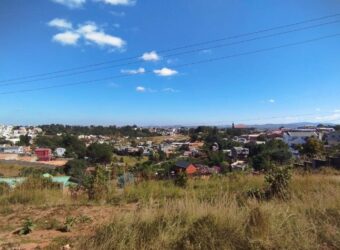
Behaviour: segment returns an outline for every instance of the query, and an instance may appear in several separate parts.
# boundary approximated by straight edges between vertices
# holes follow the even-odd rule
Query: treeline
[[[44,131],[46,135],[54,135],[62,133],[62,134],[85,135],[92,135],[115,136],[120,136],[141,137],[145,137],[158,135],[159,134],[151,133],[148,129],[136,127],[136,125],[119,127],[115,126],[93,126],[95,125],[87,126],[75,126],[71,125],[53,124],[48,125],[40,125],[39,127]]]
[[[200,126],[196,128],[190,128],[189,131],[190,140],[194,142],[198,140],[207,142],[207,143],[220,141],[224,138],[231,138],[235,136],[241,136],[241,135],[250,133],[255,130],[251,128],[220,128],[208,126]]]

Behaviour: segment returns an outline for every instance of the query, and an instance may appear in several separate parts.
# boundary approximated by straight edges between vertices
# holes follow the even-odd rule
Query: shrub
[[[61,232],[70,232],[76,220],[76,218],[69,216],[67,216],[65,220],[64,224],[60,229]]]
[[[267,198],[277,197],[280,198],[284,199],[288,198],[289,195],[288,188],[291,177],[290,168],[286,167],[275,167],[270,170],[269,170],[265,176],[265,181],[267,185],[265,193],[266,193]]]
[[[90,200],[99,200],[107,197],[108,191],[109,193],[108,182],[109,178],[108,177],[109,173],[107,172],[103,166],[98,166],[96,169],[95,173],[90,175],[85,176],[83,184],[87,192],[89,201]]]
[[[188,178],[186,173],[184,172],[179,172],[174,181],[174,183],[176,186],[183,187],[183,188],[187,186]]]
[[[36,226],[34,225],[32,220],[30,219],[26,219],[23,223],[21,228],[18,233],[20,235],[26,235],[32,232],[34,227]]]

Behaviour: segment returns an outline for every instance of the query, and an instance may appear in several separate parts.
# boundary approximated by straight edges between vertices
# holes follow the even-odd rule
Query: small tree
[[[106,144],[104,144],[94,143],[90,145],[87,150],[87,155],[90,159],[92,162],[97,163],[106,164],[111,163],[113,155],[113,153],[112,149],[110,145]]]
[[[108,187],[109,173],[107,172],[103,166],[98,166],[96,169],[95,173],[90,175],[85,176],[83,185],[87,191],[89,200],[99,200],[105,197],[108,192]]]
[[[324,154],[324,147],[321,141],[313,137],[312,137],[308,139],[305,144],[302,145],[302,151],[301,153],[306,155],[309,157],[314,157],[322,155],[323,152]]]
[[[291,178],[291,174],[290,169],[289,167],[274,167],[269,170],[265,176],[265,181],[267,185],[265,193],[266,197],[269,198],[276,197],[284,199],[288,198],[289,193],[288,192],[289,183]]]

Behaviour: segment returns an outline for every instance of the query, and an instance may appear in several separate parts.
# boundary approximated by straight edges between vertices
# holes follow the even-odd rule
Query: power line
[[[315,18],[302,21],[284,25],[278,26],[273,27],[252,32],[244,33],[227,37],[196,43],[186,45],[169,49],[160,50],[158,53],[165,53],[184,49],[210,44],[238,38],[254,35],[271,31],[279,29],[287,28],[307,23],[314,22],[326,19],[335,17],[340,16],[340,13],[336,13],[338,14],[329,15]],[[82,69],[95,67],[116,62],[128,61],[135,59],[140,59],[140,54],[135,56],[127,57],[118,59],[101,62],[93,64],[90,64],[82,66],[59,70],[51,72],[44,73],[25,76],[9,79],[4,80],[0,80],[0,82],[12,82],[14,81],[40,77],[73,71]]]
[[[201,48],[180,52],[163,56],[164,58],[168,58],[177,56],[190,54],[207,50],[223,48],[229,46],[241,44],[263,39],[274,37],[287,34],[306,30],[340,22],[340,20],[336,20],[334,21],[328,22],[309,26],[295,29],[262,36],[248,39],[230,43],[220,44],[213,46]],[[9,82],[0,84],[0,86],[6,86],[22,84],[26,83],[30,83],[39,81],[55,79],[65,77],[94,72],[109,69],[136,64],[141,62],[138,60],[127,63],[107,66],[93,69],[80,71],[59,75],[41,78],[36,79],[24,80],[16,82]]]
[[[176,69],[201,64],[224,60],[238,57],[243,56],[256,54],[289,47],[301,45],[318,41],[326,39],[334,38],[340,36],[340,32],[335,34],[329,35],[307,40],[286,44],[281,45],[268,48],[251,51],[240,53],[219,57],[203,60],[198,61],[180,65],[174,68]],[[0,95],[11,94],[17,93],[30,92],[40,90],[70,86],[88,83],[99,82],[99,81],[110,80],[117,78],[128,77],[134,75],[117,75],[115,76],[98,79],[77,82],[65,84],[54,85],[43,87],[28,89],[14,91],[0,92]],[[154,71],[147,71],[146,74],[152,73]]]

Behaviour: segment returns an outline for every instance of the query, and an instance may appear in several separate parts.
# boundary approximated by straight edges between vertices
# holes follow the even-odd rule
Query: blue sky
[[[184,125],[246,123],[250,124],[307,121],[340,123],[340,56],[340,36],[301,45],[186,67],[180,65],[218,57],[253,51],[340,33],[340,22],[300,31],[216,49],[205,49],[210,46],[226,43],[226,41],[198,47],[199,52],[169,57],[159,51],[250,32],[340,13],[340,0],[265,0],[259,1],[231,0],[29,0],[0,0],[0,81],[94,64],[122,58],[141,56],[132,64],[109,68],[71,76],[17,84],[20,80],[9,82],[0,82],[0,123],[11,124],[41,124],[52,123],[75,124],[114,124],[163,125],[180,124]],[[252,36],[227,41],[228,43],[328,22],[340,20],[339,16],[331,18]],[[128,76],[84,84],[39,90],[33,89],[110,77],[118,75]],[[28,92],[19,92],[26,89],[35,90]]]

